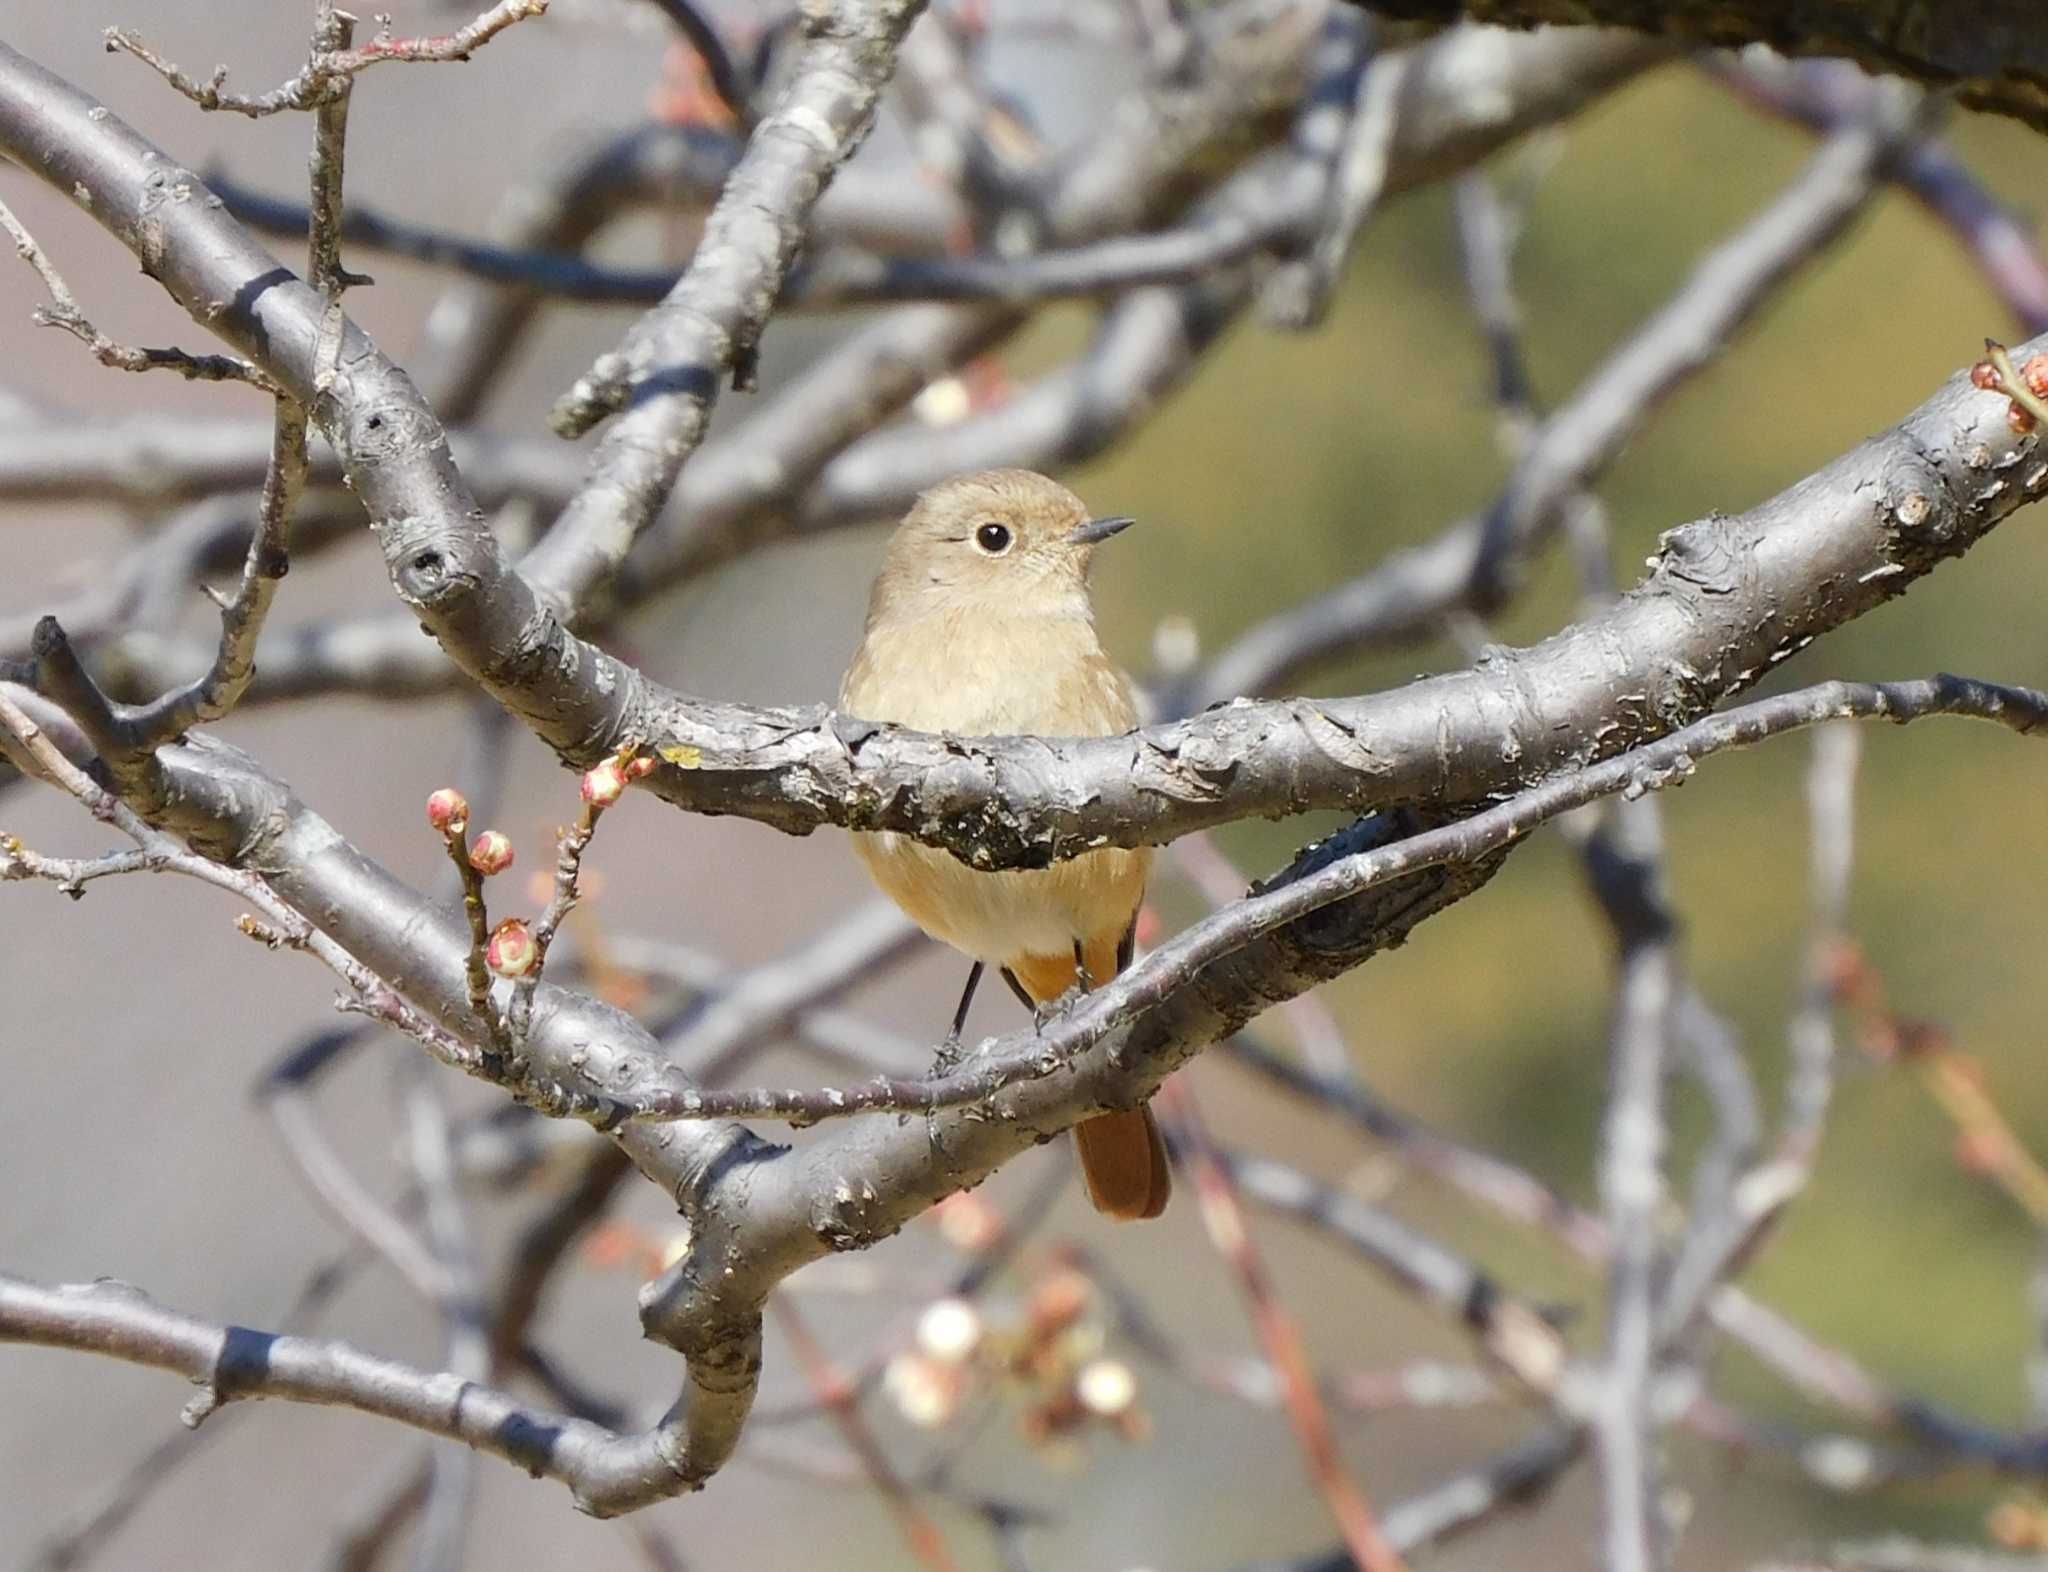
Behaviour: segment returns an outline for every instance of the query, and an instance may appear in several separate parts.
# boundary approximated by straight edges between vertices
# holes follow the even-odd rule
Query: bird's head
[[[1128,517],[1092,518],[1075,493],[1045,476],[1019,469],[1001,469],[956,476],[924,492],[891,538],[876,586],[876,605],[907,610],[985,608],[1044,615],[1087,615],[1086,573],[1096,545],[1130,525]]]

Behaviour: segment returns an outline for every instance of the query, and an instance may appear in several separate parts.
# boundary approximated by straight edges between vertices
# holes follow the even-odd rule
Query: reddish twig
[[[428,810],[430,823],[441,832],[445,849],[460,879],[465,913],[470,927],[471,943],[464,964],[469,1007],[479,1020],[494,1024],[496,1017],[490,1006],[491,977],[486,958],[490,929],[483,887],[484,874],[465,843],[470,815],[467,801],[455,790],[446,787],[430,796]]]
[[[959,1572],[959,1568],[933,1520],[919,1507],[909,1487],[896,1471],[860,1411],[857,1386],[837,1369],[787,1295],[779,1294],[769,1303],[821,1406],[830,1414],[879,1493],[888,1503],[914,1556],[933,1572]]]
[[[1158,1095],[1183,1134],[1203,1222],[1215,1248],[1237,1275],[1248,1302],[1256,1332],[1280,1381],[1287,1413],[1302,1448],[1313,1482],[1326,1500],[1360,1572],[1406,1572],[1402,1558],[1382,1532],[1369,1500],[1344,1468],[1298,1325],[1280,1302],[1268,1270],[1249,1233],[1242,1204],[1226,1170],[1211,1146],[1191,1089],[1179,1079],[1167,1083]]]
[[[1958,1131],[1958,1156],[1967,1169],[1992,1181],[2038,1226],[2048,1226],[2048,1170],[2026,1146],[1987,1085],[1981,1063],[1956,1047],[1948,1030],[1939,1024],[1907,1018],[1888,1004],[1881,975],[1857,946],[1844,940],[1835,956],[1834,995],[1853,1013],[1859,1044],[1870,1057],[1886,1062],[1909,1063],[1919,1070],[1921,1083]]]

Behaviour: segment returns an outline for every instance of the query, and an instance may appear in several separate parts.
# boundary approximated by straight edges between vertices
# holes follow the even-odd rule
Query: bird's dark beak
[[[1091,546],[1109,538],[1134,524],[1136,520],[1129,516],[1110,516],[1087,521],[1072,531],[1068,537],[1068,543],[1079,546]]]

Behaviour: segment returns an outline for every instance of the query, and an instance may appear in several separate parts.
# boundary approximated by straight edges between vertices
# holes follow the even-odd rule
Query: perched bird
[[[1133,522],[1125,517],[1092,518],[1074,493],[1044,476],[1021,470],[998,470],[956,477],[924,492],[893,535],[873,588],[863,638],[841,685],[840,706],[853,717],[957,735],[1106,736],[1130,730],[1138,719],[1129,683],[1100,647],[1085,578],[1095,547]],[[954,1049],[984,966],[996,966],[1022,1001],[1037,1011],[1075,986],[1100,986],[1129,963],[1151,849],[1103,848],[1041,870],[978,871],[940,850],[885,831],[854,836],[855,849],[875,881],[922,929],[974,961],[947,1042]],[[1169,1199],[1170,1179],[1163,1142],[1148,1108],[1091,1117],[1074,1129],[1088,1192],[1099,1211],[1125,1219],[1156,1217]]]

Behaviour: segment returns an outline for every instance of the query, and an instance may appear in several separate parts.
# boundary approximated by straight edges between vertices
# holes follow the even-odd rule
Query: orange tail
[[[1089,1197],[1099,1212],[1122,1221],[1159,1217],[1165,1208],[1171,1193],[1171,1176],[1163,1139],[1148,1106],[1088,1118],[1073,1129]],[[1073,985],[1078,975],[1073,956],[1023,956],[1007,968],[1025,992],[1040,1003],[1057,999]],[[1086,944],[1084,948],[1091,982],[1099,985],[1120,971],[1120,935]]]
[[[1075,1125],[1074,1134],[1083,1174],[1091,1200],[1098,1211],[1117,1220],[1138,1220],[1159,1217],[1170,1199],[1171,1179],[1163,1138],[1148,1106],[1094,1117]]]

